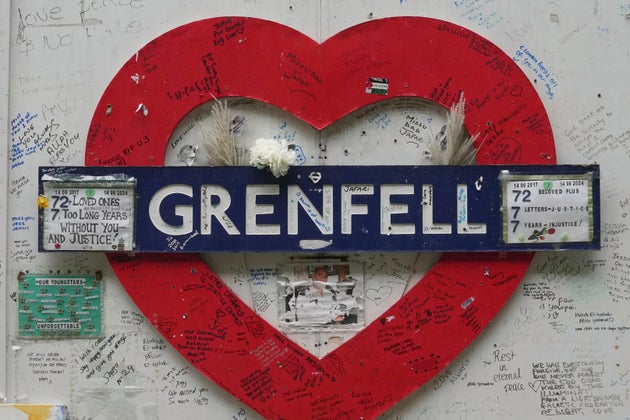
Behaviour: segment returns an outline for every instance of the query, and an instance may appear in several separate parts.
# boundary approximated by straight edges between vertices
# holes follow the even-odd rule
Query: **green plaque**
[[[19,332],[20,337],[46,338],[55,337],[93,337],[101,335],[101,321],[102,317],[101,298],[101,275],[25,274],[21,272],[18,277],[19,287],[18,300],[19,316],[18,314]]]

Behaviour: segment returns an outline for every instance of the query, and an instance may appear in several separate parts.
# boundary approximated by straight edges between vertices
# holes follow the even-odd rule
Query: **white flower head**
[[[257,167],[259,169],[269,168],[275,177],[285,176],[290,166],[294,165],[297,161],[297,155],[294,149],[289,145],[285,139],[280,140],[259,138],[254,146],[250,149],[250,165]]]

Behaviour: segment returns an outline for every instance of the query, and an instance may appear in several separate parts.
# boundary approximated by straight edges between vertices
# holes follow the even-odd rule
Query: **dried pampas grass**
[[[447,118],[445,129],[436,137],[434,142],[429,142],[428,147],[428,151],[430,155],[430,159],[437,164],[442,165],[471,165],[476,163],[476,150],[474,143],[478,136],[478,133],[470,137],[464,125],[465,114],[464,116],[465,102],[464,97],[462,93],[457,103],[453,104]]]
[[[240,166],[245,164],[245,153],[243,149],[236,146],[235,138],[231,130],[231,120],[229,108],[226,102],[215,99],[211,109],[211,114],[209,118],[202,119],[198,122],[201,138],[201,142],[206,152],[209,166]]]

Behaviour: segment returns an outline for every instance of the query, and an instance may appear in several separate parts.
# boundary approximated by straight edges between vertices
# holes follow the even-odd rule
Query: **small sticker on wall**
[[[388,80],[387,78],[368,78],[367,83],[366,89],[366,93],[371,94],[388,95],[388,91],[389,87]]]
[[[101,274],[88,275],[32,274],[20,273],[18,277],[18,311],[19,333],[21,337],[42,338],[76,336],[85,337],[96,337],[101,335]]]
[[[0,404],[0,417],[4,420],[28,420],[32,419],[45,420],[65,420],[67,417],[67,409],[65,405],[51,404]]]

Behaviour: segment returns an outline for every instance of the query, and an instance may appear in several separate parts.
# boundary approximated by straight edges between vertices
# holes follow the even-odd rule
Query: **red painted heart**
[[[124,64],[102,96],[92,120],[86,146],[86,165],[162,165],[167,141],[178,122],[195,107],[215,97],[240,96],[262,100],[282,108],[320,129],[361,107],[390,97],[413,96],[430,99],[447,107],[464,92],[467,99],[466,123],[470,132],[480,132],[483,143],[479,150],[478,163],[555,163],[553,136],[546,112],[532,85],[512,60],[489,41],[465,29],[442,21],[417,17],[401,17],[372,21],[350,28],[319,44],[295,30],[272,22],[249,18],[215,18],[187,24],[156,38]],[[196,255],[112,255],[108,258],[118,278],[144,315],[187,360],[218,384],[267,418],[374,418],[426,382],[455,358],[488,324],[512,294],[531,261],[532,254],[510,254],[509,258],[486,253],[444,255],[425,277],[389,310],[340,348],[320,360],[297,346],[245,305]]]

